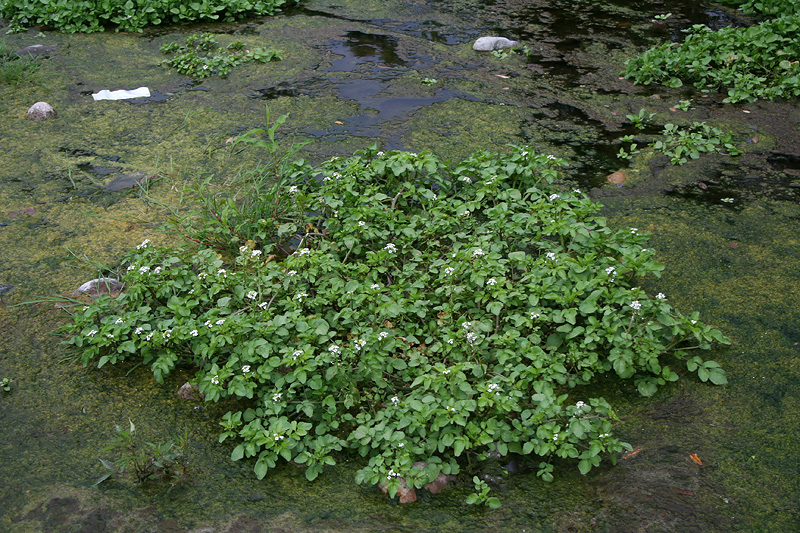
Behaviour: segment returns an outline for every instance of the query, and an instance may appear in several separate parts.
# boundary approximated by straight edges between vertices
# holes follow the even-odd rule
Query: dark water
[[[738,24],[742,21],[718,6],[693,2],[556,2],[504,1],[330,2],[313,0],[285,16],[236,24],[163,29],[142,35],[63,35],[37,30],[8,36],[9,43],[58,43],[61,51],[45,63],[39,84],[0,88],[0,283],[15,286],[0,305],[0,378],[12,378],[11,392],[1,394],[0,530],[19,531],[234,531],[797,531],[799,406],[798,243],[800,152],[794,140],[800,119],[794,103],[722,106],[718,96],[633,86],[618,77],[625,60],[648,45],[677,37],[692,23]],[[147,238],[165,245],[180,241],[159,229],[168,216],[185,212],[181,190],[205,178],[221,189],[265,155],[231,150],[227,139],[264,123],[264,103],[274,115],[291,113],[280,139],[286,143],[314,139],[302,153],[316,162],[378,143],[385,149],[430,150],[457,159],[477,149],[502,150],[511,142],[568,159],[567,186],[580,186],[602,202],[611,226],[648,231],[666,269],[662,278],[647,281],[647,289],[665,293],[678,310],[694,310],[733,339],[733,345],[711,355],[728,370],[730,384],[719,388],[686,376],[649,399],[639,397],[632,383],[601,382],[594,391],[610,400],[622,418],[614,431],[640,452],[614,466],[607,463],[583,477],[572,464],[558,464],[554,483],[543,483],[526,466],[509,477],[492,470],[503,506],[495,511],[463,505],[472,484],[466,479],[439,495],[422,494],[418,503],[402,507],[351,481],[361,462],[348,456],[310,485],[300,470],[285,465],[258,482],[249,462],[230,462],[230,443],[217,444],[218,420],[230,407],[176,399],[175,391],[193,375],[177,372],[162,386],[133,365],[90,371],[64,361],[54,332],[67,316],[50,302],[14,305],[69,293],[86,280],[104,275],[125,251]],[[648,152],[628,162],[616,158],[621,135],[638,133],[624,116],[644,109],[654,113],[652,135],[666,122],[709,120],[733,132],[746,154],[740,158],[710,157],[679,168]],[[160,441],[188,428],[191,483],[173,488],[115,477],[96,487],[114,426],[131,418],[145,439]],[[244,66],[226,78],[192,82],[159,66],[161,45],[200,30],[285,51],[284,62]],[[519,39],[530,53],[502,58],[471,51],[472,40],[488,33]],[[91,101],[92,91],[147,86],[158,96],[145,103]],[[107,192],[105,187],[123,174],[161,175],[144,189]],[[24,120],[26,107],[39,100],[49,101],[59,113],[57,121],[38,123]],[[630,176],[621,188],[605,183],[605,175],[626,166]],[[668,107],[690,98],[695,109],[680,113]],[[661,28],[652,17],[672,12]]]

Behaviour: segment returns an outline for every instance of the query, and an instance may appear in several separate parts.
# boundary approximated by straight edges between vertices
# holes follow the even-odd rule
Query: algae
[[[35,83],[0,88],[0,248],[0,282],[16,286],[0,306],[0,376],[14,379],[12,391],[0,395],[2,474],[0,529],[13,531],[74,530],[165,531],[209,527],[222,531],[530,530],[535,531],[655,530],[660,531],[797,530],[800,489],[792,474],[798,468],[798,310],[798,140],[799,114],[794,103],[720,106],[721,97],[655,87],[640,89],[619,78],[623,60],[686,25],[716,17],[677,0],[652,8],[630,2],[419,1],[415,2],[308,2],[288,15],[236,24],[205,24],[190,28],[161,28],[138,35],[112,34],[66,35],[40,30],[7,36],[8,45],[59,44],[59,52],[43,62]],[[685,378],[644,400],[630,382],[606,381],[597,388],[624,415],[616,431],[640,452],[582,477],[571,466],[558,464],[554,483],[541,483],[531,465],[520,464],[521,472],[486,471],[505,506],[496,511],[464,507],[469,479],[411,506],[399,506],[352,482],[359,461],[348,456],[309,485],[301,471],[285,465],[258,482],[247,462],[230,462],[228,444],[217,444],[218,419],[228,406],[178,400],[174,392],[193,375],[186,368],[158,386],[147,371],[132,366],[87,370],[64,359],[53,333],[67,316],[51,299],[111,270],[123,253],[147,237],[159,244],[179,245],[181,237],[163,232],[162,222],[189,210],[184,189],[207,179],[221,193],[266,155],[232,148],[229,138],[263,125],[265,102],[274,115],[291,113],[280,142],[316,139],[301,154],[316,162],[373,144],[460,158],[476,149],[503,150],[505,143],[527,144],[570,160],[569,178],[605,204],[604,212],[613,226],[648,231],[666,271],[660,279],[648,281],[648,290],[665,293],[678,310],[695,310],[735,341],[712,356],[728,370],[729,384],[720,388]],[[680,117],[689,120],[714,119],[736,131],[746,153],[736,160],[717,155],[674,168],[649,155],[630,162],[638,176],[619,187],[603,183],[604,176],[629,164],[612,158],[629,126],[624,116],[645,107],[657,113],[659,124],[676,119],[669,106],[688,96],[697,108]],[[172,488],[115,478],[92,488],[104,470],[98,461],[117,424],[131,418],[145,437],[160,442],[188,428],[191,483]],[[228,39],[285,50],[285,61],[236,68],[228,78],[197,83],[158,65],[161,45],[207,30],[225,45]],[[493,32],[521,39],[532,53],[501,59],[472,52],[470,40]],[[131,88],[146,84],[163,97],[146,102],[92,102],[91,91]],[[103,188],[121,174],[137,171],[160,176],[142,188],[110,193]],[[59,112],[54,122],[25,121],[28,106],[45,99]],[[665,29],[654,28],[651,18],[660,11],[675,13]],[[440,81],[430,88],[418,82],[427,76]],[[9,217],[33,206],[35,213]],[[121,169],[103,174],[97,167]]]

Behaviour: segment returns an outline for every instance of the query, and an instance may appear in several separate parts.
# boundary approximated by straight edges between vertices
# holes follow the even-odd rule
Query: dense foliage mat
[[[203,0],[193,1],[169,0],[0,0],[0,17],[6,20],[14,27],[25,27],[40,24],[69,33],[102,31],[107,28],[115,28],[119,31],[141,31],[144,27],[153,25],[207,21],[234,21],[248,16],[273,15],[284,5],[292,3],[286,0]]]
[[[199,247],[175,250],[143,243],[125,259],[124,290],[118,297],[104,296],[74,313],[65,341],[85,365],[102,366],[129,360],[149,366],[159,382],[178,365],[197,368],[195,380],[208,403],[238,397],[241,406],[223,416],[221,440],[234,440],[232,459],[254,458],[254,471],[260,479],[282,460],[304,465],[310,481],[335,460],[335,452],[348,449],[366,458],[356,481],[384,486],[393,496],[403,482],[418,489],[443,474],[456,474],[473,461],[516,454],[535,457],[541,478],[551,481],[556,458],[572,459],[583,473],[630,447],[611,435],[615,415],[605,398],[591,397],[585,388],[603,374],[614,374],[649,396],[687,367],[704,381],[725,384],[725,372],[715,363],[688,354],[728,341],[720,332],[673,309],[664,294],[648,295],[639,282],[663,270],[638,229],[611,230],[597,213],[599,207],[579,191],[553,188],[563,161],[515,146],[509,154],[481,152],[458,164],[445,163],[429,153],[367,151],[312,168],[301,162],[280,166],[279,182],[261,183],[245,198],[220,201],[206,194],[204,215],[185,227]],[[497,503],[483,486],[471,502]]]
[[[660,83],[672,87],[679,87],[687,82],[702,90],[726,90],[728,95],[724,102],[754,101],[758,99],[791,98],[800,95],[800,41],[796,38],[800,29],[800,15],[794,2],[794,9],[787,9],[782,16],[748,27],[730,27],[714,31],[703,25],[696,25],[687,30],[688,34],[683,43],[667,43],[651,48],[641,55],[626,62],[624,75],[638,84]]]

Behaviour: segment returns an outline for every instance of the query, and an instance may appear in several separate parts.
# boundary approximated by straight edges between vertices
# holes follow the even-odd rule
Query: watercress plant
[[[237,398],[240,404],[222,417],[220,441],[233,441],[232,460],[250,459],[258,479],[283,462],[301,464],[312,481],[345,450],[364,458],[356,482],[386,487],[392,497],[403,482],[413,488],[424,487],[441,473],[453,475],[478,460],[515,454],[535,458],[542,480],[552,480],[555,460],[573,460],[583,474],[631,446],[612,436],[613,409],[605,399],[589,395],[584,389],[605,373],[631,381],[642,395],[653,395],[659,386],[677,380],[688,353],[729,342],[719,331],[673,309],[664,294],[649,295],[639,281],[662,270],[642,231],[611,229],[586,194],[553,186],[565,161],[516,146],[507,154],[480,152],[454,165],[429,153],[383,152],[374,147],[347,158],[334,158],[315,168],[299,162],[263,195],[263,209],[228,210],[224,218],[202,219],[186,227],[193,241],[202,244],[208,235],[223,235],[229,228],[258,227],[234,247],[165,249],[145,241],[123,260],[125,289],[116,299],[105,295],[74,313],[64,341],[85,365],[103,366],[129,361],[148,366],[160,383],[177,365],[196,368],[195,382],[208,402]],[[696,355],[687,366],[717,384],[725,383],[725,371]],[[500,505],[482,486],[470,502]]]

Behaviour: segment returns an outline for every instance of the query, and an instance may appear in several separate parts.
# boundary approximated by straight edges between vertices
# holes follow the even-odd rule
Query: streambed
[[[201,531],[509,530],[550,531],[795,531],[798,527],[798,353],[798,174],[800,167],[797,106],[791,102],[721,105],[721,95],[634,86],[618,77],[625,59],[650,44],[679,36],[679,29],[698,22],[727,23],[737,19],[729,12],[688,2],[532,2],[498,1],[332,2],[312,0],[284,16],[235,24],[158,29],[141,34],[63,35],[38,29],[7,36],[8,44],[57,44],[60,50],[44,63],[38,84],[0,87],[0,249],[0,283],[14,285],[0,309],[0,378],[12,378],[12,392],[0,395],[2,475],[0,529],[12,531]],[[358,460],[345,460],[309,485],[301,470],[286,465],[257,482],[250,461],[230,462],[230,444],[217,444],[218,420],[228,407],[178,400],[174,392],[192,375],[179,371],[161,387],[146,370],[125,366],[92,371],[64,363],[54,332],[66,317],[52,302],[14,305],[70,292],[147,237],[159,244],[177,244],[180,238],[159,230],[171,212],[182,213],[181,189],[208,178],[221,190],[265,155],[232,149],[226,140],[265,123],[264,104],[276,115],[291,113],[280,139],[287,144],[313,138],[302,154],[316,162],[378,143],[385,149],[431,150],[443,157],[461,158],[477,149],[503,151],[507,143],[524,144],[569,160],[568,179],[601,201],[612,226],[648,231],[666,271],[660,280],[648,280],[648,290],[664,292],[678,310],[695,310],[730,337],[734,344],[711,355],[728,370],[729,386],[714,387],[687,376],[650,399],[640,398],[632,383],[610,380],[597,387],[623,417],[615,431],[641,452],[615,466],[605,465],[583,477],[573,465],[559,467],[553,484],[542,483],[532,471],[511,475],[493,489],[505,504],[497,511],[464,506],[470,482],[404,507],[387,501],[377,489],[353,485]],[[644,108],[656,114],[653,123],[705,120],[734,133],[745,154],[737,158],[710,156],[678,168],[647,154],[632,160],[622,187],[607,183],[604,176],[630,164],[615,157],[623,134],[636,132],[624,116]],[[144,438],[158,442],[188,428],[192,482],[170,490],[117,477],[93,487],[104,471],[98,460],[118,424],[131,418]],[[235,40],[284,50],[283,62],[240,66],[226,79],[212,78],[196,83],[161,66],[160,46],[200,31],[212,31],[222,44]],[[531,54],[501,58],[471,51],[472,40],[486,34],[507,35],[529,47]],[[92,91],[149,86],[155,97],[145,101],[93,102]],[[141,190],[106,191],[106,186],[125,173],[157,175]],[[24,121],[26,108],[38,100],[49,101],[59,115],[53,122]],[[695,109],[683,112],[669,110],[680,99],[692,99]],[[665,28],[654,27],[653,14],[674,13]]]

